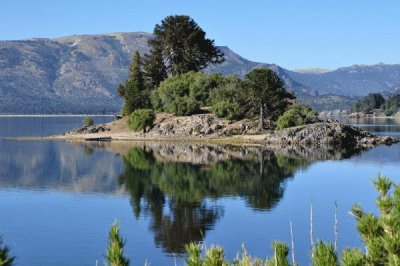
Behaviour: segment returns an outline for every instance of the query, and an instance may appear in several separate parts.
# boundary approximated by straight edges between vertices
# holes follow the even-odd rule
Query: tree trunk
[[[261,103],[260,107],[260,111],[259,124],[259,131],[262,131],[263,130],[264,118],[263,120],[264,116],[263,111],[263,106]]]

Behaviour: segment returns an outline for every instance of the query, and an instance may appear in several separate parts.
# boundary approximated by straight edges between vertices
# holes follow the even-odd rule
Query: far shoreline
[[[0,114],[0,117],[84,117],[88,116],[95,117],[114,117],[117,115],[111,114]]]

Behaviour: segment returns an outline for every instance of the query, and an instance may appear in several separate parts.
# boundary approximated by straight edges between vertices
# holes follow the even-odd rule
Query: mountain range
[[[34,39],[11,41],[0,41],[0,114],[31,113],[115,113],[120,109],[122,101],[117,94],[117,87],[119,83],[123,83],[127,76],[131,58],[134,52],[147,53],[149,48],[147,42],[153,35],[143,32],[117,33],[93,35],[80,35],[51,39]],[[225,53],[225,62],[219,65],[209,67],[205,72],[215,72],[227,75],[234,75],[243,76],[253,68],[266,67],[273,69],[283,80],[287,89],[295,92],[299,100],[307,103],[319,110],[343,109],[348,108],[359,97],[372,92],[384,92],[389,94],[400,90],[400,65],[389,65],[381,64],[370,66],[363,66],[357,65],[332,71],[325,70],[311,71],[291,71],[274,64],[253,62],[238,55],[227,47],[221,45],[220,49]]]

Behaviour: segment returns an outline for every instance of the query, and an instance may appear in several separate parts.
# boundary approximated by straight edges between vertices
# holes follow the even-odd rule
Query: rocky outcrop
[[[232,141],[257,144],[266,146],[273,145],[283,146],[298,145],[304,146],[311,145],[317,146],[322,145],[336,145],[348,147],[384,145],[390,145],[399,141],[395,138],[391,137],[377,136],[359,128],[337,122],[328,121],[307,125],[289,128],[274,132],[273,131],[261,133],[257,130],[257,122],[250,120],[231,121],[220,118],[212,114],[200,114],[189,116],[183,116],[177,117],[170,114],[160,113],[156,117],[153,127],[148,129],[146,133],[140,132],[135,132],[129,129],[126,117],[106,124],[91,126],[64,133],[60,138],[91,140],[109,140],[113,139],[124,140],[143,140],[150,139],[157,140],[161,139],[170,140],[199,140],[203,138],[215,139],[216,138],[224,138],[228,140],[232,137]]]
[[[349,125],[342,124],[338,122],[321,122],[313,124],[289,128],[272,133],[267,134],[263,140],[268,144],[280,144],[289,145],[296,144],[309,145],[313,144],[342,145],[348,145],[352,146],[363,145],[390,145],[399,141],[395,138],[386,136],[384,137],[377,136],[359,128]]]
[[[252,134],[256,133],[256,123],[250,120],[232,121],[220,118],[212,114],[200,114],[196,115],[175,117],[167,114],[162,114],[157,119],[154,126],[145,134],[146,136],[193,137],[201,137],[208,136],[206,137],[229,136],[243,134]]]

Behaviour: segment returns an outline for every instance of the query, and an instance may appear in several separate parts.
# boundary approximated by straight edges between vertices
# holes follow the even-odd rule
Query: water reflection
[[[49,189],[80,193],[128,194],[135,219],[145,222],[152,234],[156,245],[169,253],[181,253],[184,245],[190,242],[202,240],[224,215],[224,205],[218,199],[230,197],[240,197],[252,211],[268,211],[275,207],[284,196],[286,181],[292,178],[297,171],[304,170],[315,161],[347,158],[361,151],[346,148],[336,149],[332,147],[315,147],[279,148],[223,146],[217,145],[164,143],[156,142],[149,143],[141,142],[77,143],[73,145],[67,142],[37,141],[24,142],[0,140],[0,188],[35,189]]]
[[[273,150],[251,147],[235,147],[199,145],[144,143],[130,149],[122,155],[125,171],[119,178],[120,184],[125,186],[130,195],[134,215],[137,219],[141,214],[151,218],[150,229],[154,234],[156,244],[169,253],[181,253],[185,244],[194,241],[200,241],[223,215],[224,208],[213,203],[212,199],[218,199],[224,197],[241,197],[249,207],[257,211],[266,211],[272,209],[282,199],[285,189],[285,181],[293,177],[297,170],[306,168],[315,160],[348,158],[352,153],[348,150],[333,150],[326,149],[314,150],[313,155],[305,158],[304,154],[310,155],[310,149],[285,149]]]

